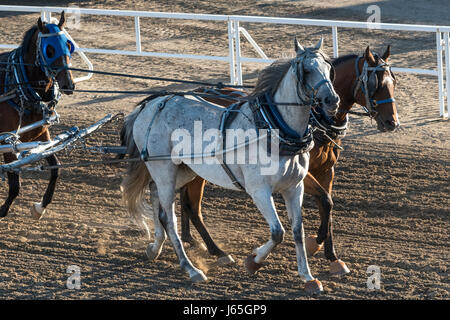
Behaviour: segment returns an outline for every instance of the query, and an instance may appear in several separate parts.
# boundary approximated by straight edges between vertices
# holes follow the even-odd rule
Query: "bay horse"
[[[258,270],[271,252],[283,240],[285,232],[277,214],[272,194],[278,192],[283,195],[292,225],[297,257],[298,272],[302,280],[306,281],[305,290],[309,293],[317,293],[323,290],[321,283],[313,277],[309,268],[304,243],[304,233],[302,219],[303,179],[308,172],[309,154],[313,142],[309,124],[309,113],[313,105],[322,110],[323,114],[332,117],[337,111],[339,99],[330,80],[332,66],[322,50],[323,40],[314,47],[305,49],[295,40],[296,58],[276,61],[261,72],[253,95],[245,102],[228,109],[181,95],[162,96],[148,101],[136,108],[126,119],[124,125],[126,143],[129,155],[140,154],[145,162],[130,163],[121,185],[121,189],[130,215],[137,221],[143,222],[145,211],[145,190],[150,185],[156,240],[146,248],[148,257],[153,260],[160,254],[165,237],[161,235],[167,232],[179,259],[182,270],[188,273],[192,281],[203,281],[207,279],[202,271],[193,266],[185,252],[177,231],[174,203],[176,190],[199,175],[216,184],[228,189],[245,191],[250,195],[270,227],[271,238],[263,245],[255,249],[246,261],[247,270],[253,273]],[[261,130],[240,144],[224,142],[223,136],[218,135],[212,151],[208,149],[212,146],[204,140],[197,140],[201,148],[200,153],[191,154],[191,147],[184,148],[184,144],[194,135],[194,146],[197,130],[206,135],[218,132],[229,135],[233,132],[248,132],[256,128]],[[234,152],[245,148],[246,154],[268,135],[279,137],[280,144],[270,142],[270,153],[278,159],[270,163],[269,172],[260,159],[256,161],[235,161]],[[268,152],[268,140],[258,144],[262,150],[260,156]],[[203,160],[210,153],[212,162]]]
[[[65,94],[72,94],[75,87],[71,71],[66,68],[70,65],[71,55],[75,49],[72,42],[64,35],[63,31],[66,21],[65,14],[63,10],[58,24],[47,24],[39,18],[36,25],[26,31],[21,45],[13,51],[0,54],[0,132],[5,133],[16,131],[20,128],[39,121],[45,119],[54,114],[54,110],[61,95],[61,91]],[[53,196],[58,175],[58,169],[52,169],[50,173],[50,180],[41,202],[34,204],[31,209],[32,217],[38,220],[44,213]],[[19,174],[15,172],[7,172],[9,190],[8,197],[0,208],[0,217],[5,217],[8,213],[10,207],[20,190],[20,183]],[[47,124],[19,135],[11,135],[15,142],[50,141],[50,135]],[[13,153],[4,153],[5,164],[17,160],[17,155]],[[60,162],[54,154],[45,159],[49,165],[56,165]]]
[[[355,103],[366,107],[368,115],[376,119],[379,131],[394,131],[400,124],[397,113],[394,96],[394,89],[397,81],[388,64],[392,48],[388,46],[383,55],[374,55],[368,46],[362,56],[351,54],[337,58],[332,61],[335,71],[334,87],[341,99],[338,112],[332,121],[328,121],[315,112],[315,117],[319,124],[315,123],[318,128],[314,133],[315,146],[310,152],[309,172],[304,180],[305,193],[312,195],[319,208],[321,223],[316,237],[308,237],[305,242],[308,255],[314,254],[324,246],[325,256],[330,262],[330,273],[334,275],[342,275],[350,272],[345,263],[337,257],[333,242],[331,210],[334,204],[331,197],[334,177],[334,168],[341,151],[342,141],[348,121],[347,115]],[[208,251],[212,255],[217,257],[219,265],[234,262],[233,258],[218,247],[213,240],[204,223],[201,212],[201,202],[205,184],[205,180],[198,176],[193,181],[189,183],[180,190],[182,240],[194,247],[203,245],[195,240],[191,235],[189,220],[191,220],[205,243]],[[219,89],[199,88],[197,92],[208,93],[206,100],[225,106],[230,105],[236,101],[232,98],[227,100],[225,96],[240,97],[246,93],[232,88]],[[367,74],[367,81],[365,86],[363,79]],[[210,97],[214,94],[218,94],[218,98]]]

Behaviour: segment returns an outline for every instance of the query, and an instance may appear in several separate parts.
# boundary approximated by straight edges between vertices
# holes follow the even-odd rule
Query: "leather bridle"
[[[365,98],[366,104],[362,106],[366,112],[370,117],[374,118],[378,115],[377,106],[387,103],[391,103],[395,102],[395,98],[391,97],[381,100],[377,100],[373,99],[373,97],[379,88],[379,83],[377,75],[377,72],[382,71],[389,71],[395,83],[395,77],[391,70],[390,65],[384,61],[379,57],[377,57],[382,63],[374,67],[370,67],[367,61],[364,61],[363,68],[360,74],[359,69],[359,61],[365,57],[360,56],[355,60],[355,64],[356,82],[354,86],[353,92],[353,96],[355,100],[359,90],[361,90]]]

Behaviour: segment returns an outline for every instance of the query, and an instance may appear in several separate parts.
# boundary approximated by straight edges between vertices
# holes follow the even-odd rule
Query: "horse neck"
[[[48,86],[43,86],[37,83],[37,82],[42,80],[48,83],[48,79],[45,74],[37,64],[36,66],[36,49],[37,33],[35,33],[29,46],[27,52],[23,52],[23,59],[28,79],[31,83],[31,85],[39,95],[45,102],[47,97],[46,88]]]
[[[340,98],[340,103],[337,115],[335,117],[338,125],[340,121],[344,121],[346,117],[346,113],[350,110],[356,101],[353,94],[354,86],[356,80],[355,63],[355,59],[351,59],[336,66],[335,67],[336,78],[333,84],[336,92]]]
[[[279,103],[285,102],[288,103],[298,103],[300,106],[294,106],[278,105],[277,107],[281,115],[288,126],[297,132],[298,136],[303,136],[305,133],[308,126],[310,109],[310,106],[304,105],[297,94],[297,80],[295,75],[290,68],[280,83],[278,88],[274,96],[274,102]]]

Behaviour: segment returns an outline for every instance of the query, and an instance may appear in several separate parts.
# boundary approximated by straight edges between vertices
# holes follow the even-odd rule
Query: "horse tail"
[[[149,206],[145,199],[145,192],[151,180],[151,177],[146,166],[144,161],[129,161],[126,173],[122,181],[120,188],[122,192],[122,197],[126,205],[131,218],[141,227],[146,230],[150,239],[150,231],[144,219],[148,210]],[[134,141],[133,134],[133,125],[144,105],[140,105],[129,115],[125,119],[120,134],[122,145],[127,147],[127,152],[130,159],[140,157],[140,153]]]

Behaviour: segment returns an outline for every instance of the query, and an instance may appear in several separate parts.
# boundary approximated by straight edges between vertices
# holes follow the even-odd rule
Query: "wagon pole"
[[[67,131],[57,136],[49,142],[27,151],[23,154],[21,159],[5,164],[0,166],[0,175],[4,175],[4,173],[22,169],[22,167],[31,163],[39,161],[62,150],[78,140],[92,133],[97,130],[105,124],[109,122],[120,114],[114,116],[110,114],[88,127],[80,130],[78,127],[74,127]]]

